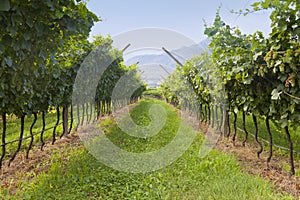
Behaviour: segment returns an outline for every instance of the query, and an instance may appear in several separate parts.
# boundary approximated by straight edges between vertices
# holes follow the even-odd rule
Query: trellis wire
[[[282,146],[275,144],[273,144],[271,145],[279,149],[287,151],[290,151],[290,149],[286,147],[282,147]],[[268,144],[270,144],[270,142],[264,139],[265,138],[258,137],[260,140]],[[295,150],[293,150],[293,153],[297,153],[295,154],[300,155],[300,152],[299,152]],[[244,132],[241,128],[237,127],[237,131],[238,130],[244,133]],[[253,137],[255,137],[255,135],[253,133],[249,132],[248,133]]]

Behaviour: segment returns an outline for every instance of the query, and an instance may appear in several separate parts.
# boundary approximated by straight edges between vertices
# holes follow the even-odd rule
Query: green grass
[[[226,155],[214,150],[206,157],[201,159],[199,157],[199,149],[204,139],[199,133],[190,147],[177,161],[165,168],[151,173],[143,173],[135,174],[120,172],[107,167],[99,162],[83,148],[74,148],[67,154],[63,155],[58,151],[53,153],[51,161],[51,167],[49,171],[34,178],[32,182],[22,182],[20,191],[14,196],[10,196],[8,190],[1,189],[0,195],[7,199],[292,199],[294,198],[275,193],[273,186],[260,178],[245,174],[241,170],[240,166],[234,157]],[[101,125],[105,130],[107,136],[115,143],[119,145],[124,149],[138,152],[152,150],[160,148],[170,141],[180,120],[175,110],[160,101],[147,99],[140,102],[138,106],[133,109],[131,113],[132,118],[139,124],[146,125],[149,123],[148,109],[154,102],[163,105],[167,112],[168,119],[166,123],[167,128],[162,130],[163,134],[160,133],[150,139],[146,142],[142,139],[138,139],[127,136],[116,126],[114,120],[110,119],[103,121]]]
[[[107,120],[112,123],[110,124],[106,123],[106,121],[102,121],[102,127],[107,134],[108,138],[115,144],[120,147],[120,148],[130,152],[148,152],[156,150],[168,144],[175,136],[179,127],[181,121],[176,112],[169,106],[162,101],[158,101],[147,99],[148,100],[143,100],[132,110],[130,114],[132,118],[135,123],[141,126],[146,126],[150,124],[150,119],[148,111],[153,104],[154,103],[163,106],[167,113],[167,119],[165,124],[161,131],[153,137],[145,138],[137,138],[123,133],[120,129],[111,118]]]
[[[152,97],[161,98],[163,96],[162,91],[162,90],[158,88],[156,89],[150,89],[148,88],[147,90],[143,92],[143,95],[152,96]]]

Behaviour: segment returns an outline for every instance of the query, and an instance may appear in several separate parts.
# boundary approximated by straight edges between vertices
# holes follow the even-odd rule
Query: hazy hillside
[[[141,55],[135,56],[127,60],[125,60],[125,64],[128,65],[138,63],[138,67],[142,74],[142,79],[149,85],[155,85],[162,81],[164,77],[168,76],[168,73],[172,73],[176,66],[176,62],[165,53],[162,50],[162,54],[157,55],[153,54]],[[200,54],[207,49],[209,42],[208,38],[197,45],[187,47],[183,47],[179,49],[170,52],[182,63]],[[162,65],[167,71],[167,72],[161,67]]]

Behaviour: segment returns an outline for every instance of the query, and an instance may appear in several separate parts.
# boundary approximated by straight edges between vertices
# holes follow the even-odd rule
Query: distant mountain
[[[141,55],[135,56],[125,61],[125,65],[130,65],[138,63],[138,67],[142,74],[142,79],[149,85],[156,85],[163,80],[163,77],[167,77],[169,73],[173,72],[177,64],[170,56],[165,53],[160,54],[153,54]],[[210,40],[206,39],[199,43],[188,47],[183,47],[179,49],[171,51],[172,55],[173,55],[183,64],[187,60],[199,55],[207,50]]]
[[[183,47],[177,50],[172,51],[172,53],[176,54],[181,56],[187,60],[189,60],[194,57],[199,55],[208,49],[208,44],[209,46],[210,40],[208,39],[206,39],[196,45],[197,44],[187,47]]]
[[[167,76],[173,72],[174,68],[169,67],[165,67],[161,65],[157,64],[144,64],[146,65],[139,66],[139,70],[141,73],[141,77],[148,85],[149,86],[153,86],[153,87],[160,84]]]
[[[126,65],[130,65],[134,64],[138,62],[140,66],[141,65],[153,63],[157,63],[163,65],[163,66],[167,66],[175,68],[176,64],[173,59],[169,57],[166,53],[162,53],[164,54],[154,54],[140,55],[133,57],[129,59],[125,62]],[[184,63],[185,60],[188,60],[198,55],[207,50],[210,41],[211,40],[208,39],[204,40],[198,44],[187,47],[183,47],[179,49],[171,51],[171,52],[180,62]]]
[[[138,63],[138,66],[149,65],[147,64],[152,64],[156,63],[157,64],[162,64],[160,65],[171,67],[172,71],[173,71],[176,66],[176,63],[167,55],[163,54],[157,55],[152,54],[150,55],[142,55],[136,56],[130,59],[125,62],[126,65],[131,65],[137,63]]]

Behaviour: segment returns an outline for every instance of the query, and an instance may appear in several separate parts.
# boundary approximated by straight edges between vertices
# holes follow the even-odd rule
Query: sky
[[[218,7],[221,5],[221,16],[225,23],[238,28],[244,33],[249,34],[253,33],[258,30],[263,32],[267,36],[270,32],[270,20],[269,18],[270,12],[266,11],[250,14],[246,16],[234,14],[230,12],[232,9],[237,10],[249,8],[251,4],[259,0],[150,0],[90,0],[87,5],[89,9],[102,19],[102,21],[95,24],[91,32],[90,37],[101,34],[105,36],[110,35],[113,37],[122,33],[142,28],[160,28],[172,30],[180,33],[198,43],[207,38],[204,34],[204,21],[208,24],[212,24]]]

